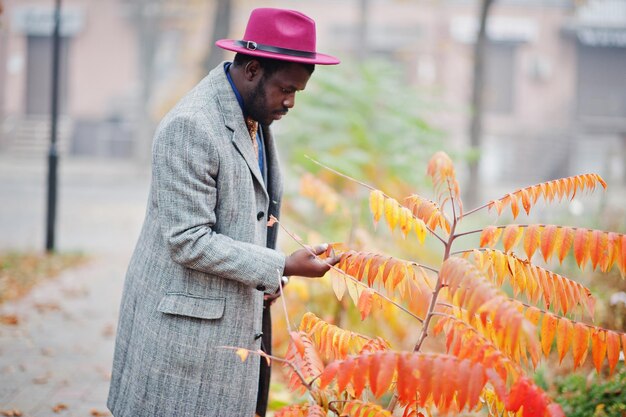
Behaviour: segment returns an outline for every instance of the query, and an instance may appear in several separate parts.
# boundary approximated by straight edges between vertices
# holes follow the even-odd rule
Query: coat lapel
[[[267,197],[269,198],[259,166],[257,158],[254,154],[254,150],[251,138],[247,129],[241,109],[225,73],[222,64],[211,72],[213,88],[216,88],[218,101],[221,107],[221,114],[223,115],[225,126],[233,132],[232,141],[233,145],[244,159],[252,174]]]

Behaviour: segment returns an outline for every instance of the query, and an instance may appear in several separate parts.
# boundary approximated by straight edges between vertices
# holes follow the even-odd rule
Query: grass
[[[78,253],[53,253],[21,252],[0,252],[0,304],[10,300],[13,300],[21,297],[28,293],[34,286],[43,281],[58,276],[63,270],[81,265],[88,259],[85,255]]]

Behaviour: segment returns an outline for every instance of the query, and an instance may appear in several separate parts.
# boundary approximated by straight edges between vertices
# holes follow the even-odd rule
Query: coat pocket
[[[224,315],[225,301],[225,297],[200,297],[187,294],[173,293],[169,293],[162,298],[157,308],[158,311],[167,314],[177,315],[203,319],[219,319]]]

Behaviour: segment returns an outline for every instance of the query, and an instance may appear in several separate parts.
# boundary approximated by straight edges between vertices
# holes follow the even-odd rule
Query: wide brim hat
[[[334,65],[340,62],[336,57],[316,52],[316,31],[315,22],[307,16],[297,11],[272,8],[257,8],[252,11],[248,21],[243,39],[223,39],[216,42],[217,46],[224,49],[248,55],[299,63],[325,65]]]

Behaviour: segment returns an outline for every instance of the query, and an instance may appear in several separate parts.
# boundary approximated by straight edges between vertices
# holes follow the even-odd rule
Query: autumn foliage
[[[388,302],[415,321],[418,336],[412,351],[396,351],[385,339],[360,334],[324,321],[310,311],[303,316],[299,328],[290,332],[290,342],[284,362],[291,390],[309,394],[307,403],[282,408],[277,416],[421,416],[483,409],[492,416],[564,416],[562,410],[531,378],[532,370],[555,349],[560,363],[569,354],[576,369],[590,357],[598,373],[605,367],[613,374],[620,361],[620,351],[626,356],[626,334],[592,325],[596,300],[589,289],[577,282],[534,263],[537,259],[546,264],[563,263],[570,254],[579,268],[606,272],[614,268],[626,275],[626,236],[618,233],[548,224],[512,224],[490,225],[478,230],[460,231],[463,220],[482,209],[499,218],[509,209],[515,220],[522,210],[528,214],[539,200],[547,204],[606,187],[606,182],[597,174],[586,174],[547,182],[520,189],[465,213],[452,160],[440,151],[429,162],[426,173],[433,180],[435,201],[418,195],[397,199],[357,181],[369,189],[369,204],[375,225],[385,221],[391,231],[398,230],[407,239],[433,239],[442,246],[441,264],[425,265],[380,253],[355,251],[342,244],[332,244],[325,255],[341,255],[341,260],[329,273],[334,293],[339,301],[349,296],[364,321],[374,310]],[[314,193],[324,187],[308,173],[302,183],[304,190],[324,209],[341,204],[336,193]],[[444,341],[440,352],[424,352],[424,340],[430,336]],[[475,249],[455,250],[455,241],[462,238],[466,244],[472,236],[476,241]]]

